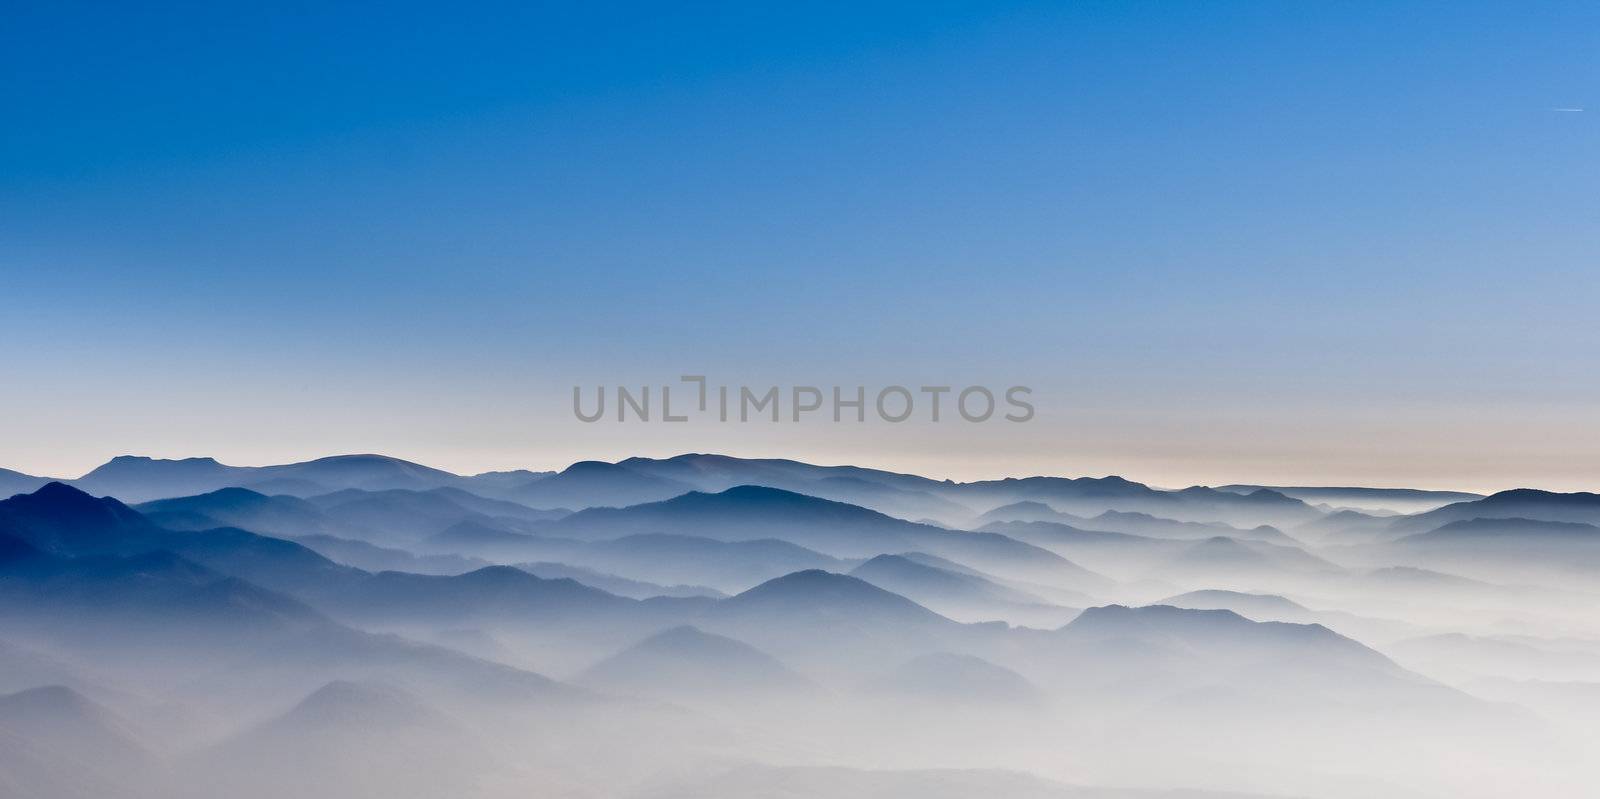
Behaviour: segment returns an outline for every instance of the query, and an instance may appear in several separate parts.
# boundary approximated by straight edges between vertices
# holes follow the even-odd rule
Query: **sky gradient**
[[[1590,3],[1342,3],[982,3],[822,4],[759,11],[745,5],[401,4],[283,6],[27,4],[0,28],[0,279],[0,467],[72,477],[116,454],[205,455],[244,465],[374,450],[465,472],[696,451],[857,463],[963,478],[1032,473],[1119,475],[1163,485],[1257,482],[1600,490],[1600,118],[1600,8]],[[735,385],[1031,385],[1039,415],[1027,425],[581,424],[571,414],[571,386],[664,384],[690,372]]]

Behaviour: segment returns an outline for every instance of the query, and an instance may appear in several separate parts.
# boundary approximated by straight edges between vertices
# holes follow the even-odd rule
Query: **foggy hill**
[[[707,633],[690,626],[678,626],[656,634],[596,664],[573,679],[576,683],[616,693],[715,703],[754,701],[760,699],[798,699],[816,694],[816,686],[764,652],[732,638]]]
[[[596,461],[582,461],[571,465],[559,473],[534,480],[506,492],[506,498],[535,507],[564,508],[616,507],[663,500],[692,490],[691,486],[676,481],[638,472],[624,466]]]
[[[1451,522],[1475,519],[1509,519],[1518,518],[1542,521],[1579,523],[1600,525],[1600,493],[1562,493],[1530,489],[1515,489],[1500,492],[1481,499],[1455,503],[1424,513],[1396,519],[1389,526],[1395,536],[1433,530]]]
[[[909,522],[860,507],[762,486],[740,486],[715,494],[693,492],[667,501],[622,508],[592,508],[549,524],[547,535],[594,539],[650,532],[676,533],[736,541],[769,538],[784,540],[838,557],[869,557],[886,552],[921,551],[945,557],[1003,576],[1042,581],[1058,581],[1085,587],[1102,586],[1108,581],[1046,551],[994,534],[952,532],[928,525]]]
[[[1390,510],[1403,513],[1423,512],[1451,503],[1481,499],[1482,495],[1466,492],[1411,489],[1405,488],[1335,487],[1296,487],[1249,485],[1219,486],[1219,490],[1247,493],[1266,489],[1313,504],[1326,504],[1338,507],[1378,510]]]
[[[1078,611],[1053,605],[1040,597],[1005,586],[979,575],[948,570],[897,555],[880,555],[855,568],[849,574],[891,592],[904,596],[949,618],[966,621],[1005,620],[1017,624],[1053,628],[1068,621]]]

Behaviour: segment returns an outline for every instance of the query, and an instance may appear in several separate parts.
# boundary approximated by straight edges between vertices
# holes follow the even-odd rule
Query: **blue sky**
[[[0,401],[4,467],[70,475],[118,453],[211,454],[240,464],[374,449],[465,470],[700,450],[863,462],[970,478],[1005,473],[1122,474],[1167,484],[1248,480],[1494,487],[1600,485],[1600,376],[1589,366],[1600,343],[1600,10],[1589,4],[1092,3],[801,5],[302,4],[297,6],[29,4],[0,29],[4,126],[0,126],[0,351],[12,377]],[[1040,418],[1026,426],[586,426],[571,419],[571,385],[663,383],[689,371],[749,384],[1032,384]]]

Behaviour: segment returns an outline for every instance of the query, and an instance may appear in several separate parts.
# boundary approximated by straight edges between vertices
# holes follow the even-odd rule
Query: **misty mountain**
[[[715,494],[692,492],[667,501],[622,508],[590,508],[544,527],[544,534],[586,539],[613,538],[653,531],[740,541],[774,537],[838,557],[869,557],[887,552],[921,551],[947,558],[1006,577],[1067,584],[1083,591],[1105,586],[1109,581],[1046,551],[993,533],[963,533],[906,521],[860,507],[767,487],[740,486]]]
[[[1454,503],[1428,512],[1396,519],[1389,526],[1394,537],[1433,530],[1451,522],[1475,519],[1523,519],[1600,525],[1600,493],[1561,493],[1530,489],[1515,489],[1500,492],[1481,499]]]
[[[638,472],[626,466],[596,461],[581,461],[556,474],[536,479],[506,492],[506,498],[534,507],[567,508],[617,507],[659,501],[691,491],[691,486],[673,480]]]
[[[714,493],[741,485],[758,485],[780,488],[790,485],[835,481],[844,481],[882,486],[910,494],[935,494],[953,484],[920,476],[853,466],[821,466],[788,459],[752,459],[713,454],[689,453],[665,459],[629,458],[618,463],[627,468],[688,484],[705,493]]]
[[[1249,528],[1242,528],[1218,522],[1186,522],[1152,516],[1146,513],[1115,511],[1108,511],[1083,522],[1088,529],[1120,532],[1148,537],[1192,540],[1223,536],[1239,539],[1256,540],[1288,545],[1297,545],[1297,541],[1271,525],[1261,525]]]
[[[859,506],[904,519],[934,518],[946,523],[962,524],[973,516],[972,509],[938,494],[946,484],[915,476],[849,466],[819,466],[788,460],[734,458],[720,455],[688,454],[666,459],[630,458],[618,464],[629,469],[676,481],[703,493],[718,493],[744,484],[780,489]]]
[[[592,666],[573,679],[575,683],[614,693],[711,704],[804,699],[816,696],[819,688],[771,656],[749,645],[728,637],[710,634],[690,626],[679,626],[660,632]]]
[[[453,554],[415,554],[406,550],[382,547],[362,541],[318,535],[295,538],[295,542],[337,563],[355,567],[369,572],[390,571],[402,571],[423,574],[455,575],[492,565],[483,559]]]
[[[8,498],[16,494],[33,492],[51,482],[61,482],[51,478],[37,477],[8,469],[0,468],[0,499]]]
[[[1354,543],[1388,537],[1387,531],[1394,522],[1394,517],[1372,515],[1352,510],[1340,510],[1298,526],[1294,530],[1295,534],[1311,541],[1322,543]]]
[[[169,498],[140,504],[135,509],[156,524],[170,529],[197,530],[226,526],[244,528],[255,532],[280,536],[339,535],[345,531],[344,526],[328,518],[313,504],[303,499],[285,495],[269,496],[244,488],[230,487],[195,496]]]
[[[1517,518],[1475,518],[1451,522],[1428,532],[1411,535],[1399,540],[1400,544],[1423,546],[1472,542],[1496,542],[1522,545],[1547,544],[1551,545],[1574,544],[1600,545],[1600,528],[1593,524],[1572,522],[1557,522]]]
[[[462,725],[403,689],[385,683],[334,681],[318,689],[286,713],[215,747],[195,767],[214,781],[215,790],[231,795],[298,796],[327,792],[363,797],[467,795],[483,795],[475,786],[482,775],[501,768],[484,743]]]
[[[422,552],[459,554],[503,561],[539,556],[555,544],[541,540],[539,537],[509,530],[486,519],[469,518],[451,525],[443,530],[414,543],[410,547]]]
[[[961,484],[954,493],[971,504],[983,503],[991,508],[1023,501],[1041,502],[1056,510],[1082,518],[1091,517],[1111,510],[1140,512],[1164,518],[1200,522],[1216,522],[1253,527],[1264,524],[1278,526],[1290,525],[1318,517],[1321,513],[1305,503],[1268,490],[1242,494],[1199,486],[1173,491],[1158,490],[1120,477],[1089,478],[1029,477]]]
[[[1121,580],[1139,579],[1182,552],[1185,547],[1192,546],[1192,542],[1078,528],[1055,522],[998,522],[987,525],[984,530],[999,533],[1057,553],[1099,573]]]
[[[538,562],[514,564],[521,569],[544,579],[571,579],[585,585],[616,595],[634,599],[646,599],[654,597],[691,597],[724,598],[726,594],[706,586],[680,585],[665,586],[647,582],[629,579],[591,569],[559,563]]]
[[[846,562],[786,541],[771,539],[728,541],[686,535],[646,534],[571,545],[551,551],[562,562],[586,567],[632,579],[661,584],[676,582],[704,585],[726,592],[738,592],[783,575],[810,569],[846,570]]]
[[[322,603],[344,617],[368,621],[403,621],[458,626],[498,621],[525,621],[532,624],[566,621],[576,617],[591,617],[629,605],[633,602],[568,579],[547,580],[511,566],[492,566],[455,576],[426,575],[384,571],[323,596]]]
[[[8,797],[39,797],[43,799],[95,799],[106,796],[155,796],[162,768],[158,758],[139,742],[128,723],[103,706],[64,686],[51,685],[0,696],[0,786]]]
[[[1066,653],[1061,668],[1071,668],[1076,682],[1065,686],[1073,696],[1086,696],[1115,687],[1150,701],[1173,701],[1199,691],[1181,701],[1193,705],[1197,700],[1235,702],[1237,707],[1267,709],[1275,702],[1328,711],[1353,703],[1374,707],[1399,700],[1471,704],[1403,669],[1382,654],[1319,625],[1252,621],[1228,610],[1195,610],[1156,605],[1143,607],[1108,606],[1088,609],[1056,634]]]
[[[432,490],[422,491],[399,489],[372,491],[347,489],[333,493],[316,496],[308,500],[326,516],[349,530],[367,531],[366,539],[376,543],[401,543],[423,539],[465,521],[526,532],[539,526],[543,519],[561,515],[553,512],[542,512],[511,503],[496,503],[461,492]],[[474,507],[499,510],[501,515],[491,516]]]
[[[1281,545],[1258,541],[1245,541],[1220,536],[1196,542],[1185,542],[1180,550],[1155,564],[1146,576],[1181,586],[1197,588],[1214,587],[1231,589],[1281,591],[1298,585],[1315,584],[1346,575],[1344,568],[1298,547]]]
[[[1257,594],[1225,590],[1207,589],[1184,593],[1161,600],[1155,604],[1192,609],[1228,610],[1255,621],[1280,621],[1296,623],[1315,623],[1317,614],[1304,606],[1279,595]]]
[[[297,486],[317,494],[349,488],[365,490],[410,489],[419,490],[461,484],[463,478],[444,471],[381,455],[347,455],[327,457],[300,463],[258,467],[226,466],[209,457],[167,460],[136,456],[118,456],[72,483],[90,493],[114,496],[126,502],[144,502],[162,498],[198,495],[229,487],[258,487],[283,491]]]
[[[1295,487],[1248,485],[1219,486],[1219,490],[1246,494],[1265,489],[1311,504],[1327,504],[1335,507],[1374,510],[1388,510],[1403,513],[1415,513],[1427,511],[1452,503],[1481,499],[1482,495],[1465,492],[1410,489],[1403,488],[1329,487]]]
[[[1503,579],[1539,582],[1544,578],[1577,579],[1577,587],[1586,588],[1595,571],[1600,569],[1600,527],[1591,524],[1514,518],[1476,518],[1451,522],[1428,532],[1405,536],[1390,545],[1397,556],[1478,576],[1498,576]]]
[[[880,626],[905,629],[954,627],[953,622],[904,597],[882,589],[855,577],[818,570],[808,570],[779,577],[715,604],[713,616],[720,620],[747,619],[761,621],[792,620],[819,626],[837,625],[841,628]]]
[[[1001,522],[1055,522],[1064,524],[1081,523],[1086,522],[1083,518],[1060,512],[1041,502],[1025,500],[996,507],[977,517],[973,523],[980,526]]]
[[[300,602],[216,572],[163,550],[130,556],[95,556],[72,558],[32,550],[24,545],[4,547],[0,560],[0,636],[52,640],[90,651],[116,646],[127,657],[126,635],[140,630],[137,650],[159,655],[161,649],[179,649],[199,643],[223,647],[311,629],[329,623],[322,616]]]
[[[949,570],[898,555],[880,555],[853,569],[849,574],[886,590],[906,597],[946,617],[967,622],[1001,620],[1030,626],[1054,628],[1073,618],[1078,610],[1053,605],[1042,598],[1001,584],[973,573]]]

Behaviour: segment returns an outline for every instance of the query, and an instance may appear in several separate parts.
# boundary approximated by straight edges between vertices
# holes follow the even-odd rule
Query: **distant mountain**
[[[0,500],[21,493],[30,493],[37,490],[50,482],[61,482],[52,478],[38,477],[7,469],[0,468]]]
[[[1387,537],[1386,531],[1394,521],[1394,517],[1373,515],[1352,510],[1340,510],[1298,526],[1294,528],[1295,534],[1313,542],[1333,543],[1357,543]]]
[[[1473,541],[1496,541],[1512,543],[1517,545],[1585,543],[1600,546],[1600,527],[1593,524],[1572,522],[1558,522],[1516,518],[1475,518],[1451,522],[1431,531],[1408,536],[1399,540],[1400,544],[1427,545]]]
[[[665,459],[631,458],[618,462],[629,469],[678,481],[706,493],[712,493],[741,485],[759,485],[776,488],[835,480],[878,485],[909,494],[936,494],[955,484],[919,476],[853,466],[822,466],[786,459],[752,459],[713,454],[690,453]]]
[[[666,459],[630,458],[618,464],[632,470],[676,481],[704,493],[717,493],[740,485],[753,485],[780,489],[860,506],[903,519],[933,518],[947,524],[965,524],[973,515],[972,509],[940,494],[947,484],[916,476],[850,466],[820,466],[782,459],[745,459],[719,455],[689,454]]]
[[[1107,511],[1085,521],[1083,525],[1090,529],[1125,533],[1151,537],[1193,540],[1221,536],[1293,545],[1299,542],[1271,525],[1242,528],[1218,522],[1207,523],[1178,521],[1137,512]]]
[[[1170,579],[1194,582],[1209,582],[1220,580],[1251,584],[1280,582],[1293,576],[1338,575],[1344,572],[1342,567],[1299,548],[1256,541],[1245,541],[1219,536],[1190,544],[1156,568],[1154,574]]]
[[[816,696],[818,687],[766,653],[732,638],[707,633],[690,626],[680,626],[656,634],[592,666],[574,679],[576,683],[613,693],[717,704],[740,704],[758,700],[801,699]]]
[[[49,685],[0,696],[0,728],[9,729],[31,738],[34,742],[58,748],[80,749],[97,757],[149,764],[152,754],[139,742],[131,724],[108,709],[66,686]]]
[[[1426,511],[1451,503],[1481,499],[1483,495],[1466,492],[1392,488],[1342,487],[1298,487],[1247,485],[1219,486],[1219,490],[1244,494],[1266,489],[1312,504],[1328,504],[1336,507],[1372,510],[1389,510],[1404,513],[1414,513]]]
[[[567,508],[617,507],[664,500],[693,490],[691,486],[677,481],[636,471],[626,466],[596,461],[583,461],[574,464],[557,474],[536,479],[506,492],[506,498],[534,507]]]
[[[83,677],[80,666],[67,663],[55,657],[8,641],[0,640],[0,694],[15,692],[46,685],[60,684],[83,693],[93,692],[98,693],[104,690]]]
[[[1037,710],[1048,701],[1045,692],[1017,673],[976,656],[946,652],[935,652],[919,656],[864,684],[859,691],[872,697],[927,703],[942,707],[960,707],[974,705],[1005,705]]]
[[[808,570],[779,577],[717,603],[713,615],[719,619],[794,620],[813,625],[837,625],[842,628],[863,624],[886,625],[907,628],[948,626],[955,623],[902,596],[886,591],[858,578],[816,570]]]
[[[972,622],[998,619],[1030,626],[1054,628],[1071,619],[1078,610],[1053,605],[1041,597],[1008,587],[982,576],[941,568],[900,555],[880,555],[855,568],[849,574],[891,592],[904,596],[934,611],[953,619]]]
[[[1222,535],[1291,544],[1296,541],[1269,524],[1246,529],[1219,522],[1190,522],[1164,518],[1141,512],[1109,510],[1092,517],[1082,517],[1055,511],[1042,503],[1024,501],[994,509],[978,518],[985,526],[978,529],[990,529],[989,525],[1011,522],[1039,522],[1060,524],[1087,531],[1115,532],[1154,538],[1195,540]]]
[[[126,720],[64,685],[51,685],[0,696],[0,786],[7,796],[53,799],[95,799],[106,796],[159,796],[161,763],[137,738]]]
[[[422,552],[441,553],[453,553],[499,560],[512,560],[539,556],[548,545],[535,536],[508,530],[488,520],[469,518],[452,525],[440,532],[424,538],[411,546]]]
[[[552,476],[557,472],[547,471],[533,471],[525,469],[485,472],[464,477],[464,488],[474,493],[490,497],[502,497],[508,492],[540,479]]]
[[[954,622],[908,599],[847,575],[814,570],[785,575],[729,598],[718,601],[699,616],[695,624],[705,630],[740,640],[762,649],[809,676],[837,689],[852,686],[881,671],[886,658],[890,663],[926,652],[952,650],[974,634],[976,628]]]
[[[240,479],[258,480],[262,477],[244,477],[245,472],[236,467],[224,466],[212,458],[202,457],[171,460],[126,455],[116,457],[74,481],[75,486],[88,493],[113,496],[127,502],[142,502],[164,497],[187,496],[205,493],[230,485],[232,481]]]
[[[325,684],[284,714],[202,753],[193,767],[219,795],[294,796],[320,795],[399,796],[455,795],[484,776],[503,768],[484,742],[465,727],[411,693],[381,681],[340,681]]]
[[[1056,522],[1003,522],[986,525],[984,530],[1002,534],[1057,553],[1099,573],[1121,580],[1139,579],[1158,566],[1177,555],[1193,542],[1077,528]]]
[[[1058,632],[1062,639],[1083,647],[1102,647],[1112,641],[1138,641],[1167,657],[1190,658],[1195,675],[1209,667],[1228,668],[1229,664],[1251,663],[1254,670],[1267,658],[1286,664],[1292,662],[1325,675],[1350,666],[1396,674],[1402,670],[1383,655],[1320,625],[1251,621],[1229,610],[1198,610],[1159,605],[1132,607],[1116,605],[1088,609]]]
[[[723,598],[727,595],[710,587],[678,584],[667,586],[625,578],[587,568],[552,562],[515,563],[515,567],[545,579],[570,579],[587,586],[620,596],[640,600],[655,597],[688,597]]]
[[[1161,600],[1155,604],[1192,609],[1217,609],[1228,610],[1256,621],[1284,621],[1296,623],[1312,623],[1316,621],[1316,614],[1302,605],[1279,595],[1249,593],[1234,591],[1210,589],[1189,592]]]
[[[1107,585],[1109,581],[1046,551],[991,533],[963,533],[906,521],[860,507],[761,486],[740,486],[715,494],[692,492],[667,501],[622,508],[592,508],[549,524],[541,534],[587,539],[610,538],[649,532],[664,532],[734,541],[776,538],[839,557],[869,557],[887,552],[922,551],[961,562],[1003,576],[1091,589]]]
[[[1087,521],[1080,517],[1062,513],[1041,502],[1025,500],[996,507],[977,517],[973,523],[979,526],[1000,522],[1056,522],[1065,524],[1080,523]]]
[[[971,504],[985,503],[991,508],[1023,501],[1043,503],[1058,511],[1081,517],[1090,517],[1110,510],[1142,512],[1165,518],[1202,522],[1220,522],[1248,527],[1266,524],[1278,526],[1299,523],[1320,516],[1320,512],[1303,502],[1269,490],[1242,494],[1198,486],[1175,491],[1164,491],[1118,477],[1095,478],[1029,477],[961,484],[951,492]]]
[[[1593,575],[1600,570],[1600,528],[1593,524],[1514,518],[1476,518],[1450,522],[1432,531],[1405,536],[1394,542],[1390,551],[1412,555],[1415,560],[1476,575],[1487,575],[1496,579],[1518,581],[1539,581],[1541,576],[1573,576],[1579,579],[1579,587],[1586,588]]]
[[[661,534],[645,534],[579,544],[553,551],[553,557],[563,562],[579,565],[634,579],[661,584],[684,582],[709,586],[725,592],[738,592],[783,575],[810,569],[845,570],[846,562],[786,541],[763,539],[730,542],[694,536]]]
[[[545,579],[511,566],[492,566],[455,576],[424,575],[399,572],[382,572],[318,596],[318,603],[339,617],[366,623],[398,622],[456,627],[505,624],[529,626],[579,624],[607,618],[630,610],[639,603],[568,579]]]
[[[381,455],[346,455],[328,457],[300,463],[260,467],[241,467],[224,465],[211,458],[167,460],[136,456],[119,456],[72,482],[89,493],[115,496],[127,502],[143,502],[163,498],[203,494],[227,487],[261,486],[287,490],[297,486],[319,493],[349,488],[366,490],[421,489],[459,485],[464,479],[444,471]]]
[[[1600,493],[1561,493],[1530,489],[1515,489],[1500,492],[1478,500],[1454,503],[1425,513],[1395,519],[1390,526],[1393,537],[1436,529],[1450,522],[1474,519],[1523,519],[1600,525]]]
[[[482,559],[454,554],[416,554],[406,550],[382,547],[366,542],[330,536],[307,536],[294,539],[298,543],[337,563],[352,566],[369,572],[402,571],[423,574],[455,575],[478,569],[491,564]]]
[[[255,532],[280,536],[339,535],[345,528],[324,515],[315,505],[303,499],[286,495],[269,496],[244,488],[230,487],[199,495],[164,499],[140,504],[134,508],[159,525],[173,529],[194,530],[228,526],[244,528]]]
[[[364,531],[366,540],[376,543],[406,543],[426,538],[465,521],[523,532],[533,529],[543,523],[542,519],[561,515],[539,511],[512,503],[499,503],[459,491],[391,489],[380,491],[347,489],[311,498],[307,501],[347,531]],[[491,516],[483,510],[498,510],[498,515]],[[355,537],[357,533],[346,533],[343,537]]]

